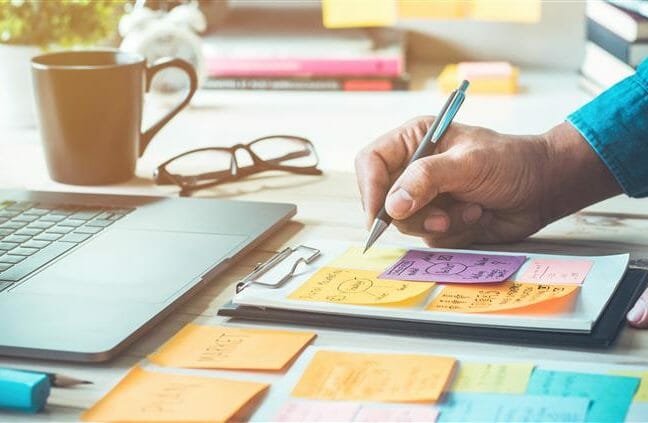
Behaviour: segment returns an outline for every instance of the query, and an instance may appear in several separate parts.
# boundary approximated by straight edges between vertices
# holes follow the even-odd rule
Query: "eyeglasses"
[[[319,160],[313,144],[306,138],[287,135],[274,135],[256,139],[246,144],[237,144],[231,147],[215,147],[195,149],[176,156],[158,166],[154,174],[154,182],[159,185],[174,184],[180,187],[180,196],[187,196],[194,191],[211,187],[224,183],[238,180],[261,172],[274,170],[306,175],[319,175],[323,172],[317,168]]]

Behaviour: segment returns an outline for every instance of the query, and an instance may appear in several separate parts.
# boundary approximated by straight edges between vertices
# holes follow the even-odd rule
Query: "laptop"
[[[295,214],[295,205],[184,198],[172,198],[0,190],[0,355],[91,362],[105,361],[113,357],[204,284],[217,282],[219,273]]]

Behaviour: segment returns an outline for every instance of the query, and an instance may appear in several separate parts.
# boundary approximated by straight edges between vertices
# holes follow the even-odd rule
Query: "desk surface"
[[[53,391],[46,412],[33,416],[0,412],[0,420],[74,420],[113,386],[129,368],[156,349],[186,323],[195,320],[214,323],[223,321],[216,314],[218,307],[232,296],[235,282],[252,270],[253,266],[284,246],[298,243],[304,239],[323,238],[362,242],[366,234],[352,167],[355,152],[378,135],[414,116],[436,112],[444,98],[428,85],[421,90],[407,93],[309,93],[201,92],[190,111],[184,113],[159,135],[138,165],[138,177],[126,184],[106,187],[74,187],[53,183],[48,179],[36,129],[4,131],[0,141],[0,186],[52,190],[92,191],[118,193],[173,194],[173,189],[152,186],[150,180],[152,169],[165,158],[191,147],[206,145],[227,145],[271,133],[294,133],[311,137],[320,153],[325,174],[321,177],[302,177],[275,175],[216,188],[199,196],[252,200],[289,202],[298,204],[298,214],[290,223],[256,250],[230,268],[117,358],[107,363],[92,365],[0,358],[0,365],[55,371],[94,381],[94,385]],[[648,207],[648,202],[617,197],[553,224],[523,243],[495,247],[510,250],[588,254],[631,252],[634,259],[648,260]],[[515,133],[541,132],[555,124],[589,98],[578,90],[575,74],[525,72],[522,79],[525,90],[521,95],[510,97],[469,96],[458,121],[491,127],[500,131]],[[552,349],[408,337],[318,329],[317,345],[365,346],[444,354],[480,353],[522,359],[564,360],[648,365],[648,333],[626,328],[615,347],[603,352]],[[419,246],[421,241],[403,236],[391,229],[385,234],[383,242],[398,245]]]

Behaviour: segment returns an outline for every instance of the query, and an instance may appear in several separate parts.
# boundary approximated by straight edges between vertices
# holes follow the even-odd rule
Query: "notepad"
[[[308,332],[261,329],[253,329],[219,326],[208,326],[193,324],[188,324],[155,353],[148,357],[150,361],[158,365],[176,367],[222,369],[257,370],[281,370],[315,337],[316,333]]]
[[[292,396],[297,397],[324,400],[370,401],[389,402],[433,402],[439,399],[446,387],[455,365],[455,358],[426,355],[404,354],[382,354],[360,353],[321,350],[316,353],[292,392]]]
[[[184,421],[206,422],[211,421],[226,421],[234,417],[264,391],[268,388],[269,384],[246,381],[152,372],[136,366],[105,396],[90,409],[82,415],[81,420],[91,422]]]
[[[380,279],[386,279],[412,281],[420,281],[446,283],[481,283],[500,282],[504,281],[514,274],[526,260],[526,256],[497,255],[478,253],[469,253],[453,251],[438,251],[410,250],[401,259],[380,275]]]
[[[378,272],[372,271],[337,268],[333,267],[323,267],[288,297],[293,300],[306,301],[314,301],[345,304],[368,305],[390,307],[405,307],[414,305],[424,300],[430,292],[434,284],[430,283],[418,283],[378,279]]]
[[[529,379],[535,365],[528,363],[462,363],[459,365],[459,369],[451,388],[452,392],[494,393],[509,394],[522,394],[526,392]]]
[[[592,266],[591,260],[567,260],[545,259],[533,259],[527,265],[524,271],[516,280],[527,283],[550,284],[562,285],[571,284],[578,285],[582,284]]]

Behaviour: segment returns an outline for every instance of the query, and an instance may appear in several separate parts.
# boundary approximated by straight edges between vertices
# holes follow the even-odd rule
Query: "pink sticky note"
[[[351,422],[358,411],[359,405],[352,403],[332,403],[291,401],[284,404],[275,418],[275,421],[282,422]]]
[[[385,407],[363,406],[355,417],[354,422],[435,422],[439,414],[438,410],[432,407]]]
[[[522,275],[515,279],[520,282],[544,284],[548,285],[555,284],[574,284],[578,285],[582,284],[591,268],[593,263],[588,260],[568,260],[546,259],[532,259],[529,263]]]
[[[453,251],[436,251],[410,250],[397,262],[379,276],[380,279],[450,283],[489,283],[505,281],[517,271],[526,260],[526,256],[517,256],[459,252]]]
[[[462,62],[458,64],[457,68],[459,76],[466,79],[493,78],[506,78],[510,77],[513,71],[513,68],[510,63],[506,62]]]

